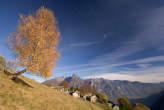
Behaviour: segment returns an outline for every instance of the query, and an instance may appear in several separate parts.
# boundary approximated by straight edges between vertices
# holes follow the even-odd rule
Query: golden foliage
[[[57,47],[59,40],[60,33],[57,26],[57,22],[54,16],[53,12],[43,7],[42,7],[38,10],[37,10],[35,14],[30,14],[29,16],[25,17],[24,15],[20,15],[20,19],[18,23],[17,30],[17,32],[13,33],[9,37],[9,45],[14,52],[15,52],[17,61],[19,65],[26,68],[30,73],[38,75],[42,77],[47,77],[51,76],[51,72],[56,65],[56,62],[60,54],[58,50],[57,51]]]

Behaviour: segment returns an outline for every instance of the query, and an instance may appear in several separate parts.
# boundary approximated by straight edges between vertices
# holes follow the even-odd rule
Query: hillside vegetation
[[[10,79],[9,78],[9,77],[2,72],[0,72],[0,110],[101,110],[103,109],[87,101],[82,101],[84,100],[74,98],[65,93],[57,92],[54,90],[50,88],[31,79],[25,78],[27,77],[19,76],[19,77],[30,85],[32,85],[32,87],[30,87],[21,83],[15,82]]]

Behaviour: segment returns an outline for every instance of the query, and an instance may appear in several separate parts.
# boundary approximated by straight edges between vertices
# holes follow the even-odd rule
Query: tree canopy
[[[58,46],[59,38],[60,34],[59,30],[57,26],[57,22],[54,15],[52,11],[47,9],[43,7],[42,7],[35,12],[37,13],[29,14],[27,17],[21,14],[20,17],[17,28],[17,31],[13,33],[10,35],[8,40],[9,42],[9,46],[11,49],[15,54],[17,63],[22,67],[26,69],[23,70],[16,74],[20,74],[26,71],[30,71],[30,73],[35,74],[42,77],[47,77],[51,76],[51,72],[54,68],[56,66],[56,62],[60,55],[60,53],[57,48]]]
[[[63,83],[62,81],[60,85],[64,87],[64,88],[68,88],[69,86],[68,82],[67,81],[63,81]]]
[[[86,83],[84,83],[79,89],[82,96],[83,96],[90,93],[94,93],[95,92],[93,88],[94,87],[92,87]]]

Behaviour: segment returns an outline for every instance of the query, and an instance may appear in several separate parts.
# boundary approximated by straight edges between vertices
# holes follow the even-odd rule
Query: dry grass
[[[98,106],[89,102],[74,98],[65,93],[57,92],[54,90],[44,85],[27,78],[21,76],[21,78],[30,84],[35,88],[31,88],[27,86],[20,84],[14,82],[8,78],[8,76],[1,72],[0,73],[0,110],[101,110],[103,109]]]

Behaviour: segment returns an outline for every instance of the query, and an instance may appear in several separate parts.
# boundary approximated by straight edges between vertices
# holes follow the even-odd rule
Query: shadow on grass
[[[33,86],[27,82],[22,79],[18,77],[13,77],[13,74],[5,69],[4,68],[4,73],[12,80],[16,83],[21,84],[25,86],[33,88]]]
[[[11,79],[16,83],[20,84],[33,88],[33,86],[26,82],[22,79],[18,77],[13,78]]]

